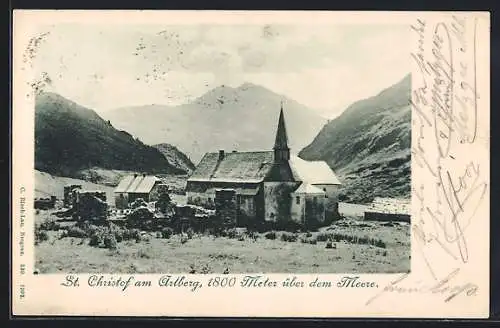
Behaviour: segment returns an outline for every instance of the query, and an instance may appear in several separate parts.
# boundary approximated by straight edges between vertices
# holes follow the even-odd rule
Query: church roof
[[[333,171],[326,162],[322,161],[306,161],[296,156],[291,156],[290,161],[290,165],[294,174],[295,180],[299,181],[303,181],[313,185],[318,184],[325,184],[340,185],[341,183]]]
[[[225,153],[222,159],[219,159],[219,153],[206,153],[188,180],[189,181],[202,181],[225,182],[238,182],[257,183],[263,181],[270,170],[272,166],[274,153],[271,151],[263,151],[259,152],[233,152]]]
[[[299,194],[324,194],[325,192],[317,187],[314,186],[308,183],[302,183],[294,192],[294,193]]]
[[[189,181],[237,182],[258,183],[263,181],[273,167],[274,152],[270,151],[262,151],[260,152],[235,152],[225,153],[223,159],[219,160],[219,153],[206,153],[188,180]],[[323,161],[305,161],[296,156],[292,156],[289,162],[293,175],[295,181],[302,181],[312,185],[319,184],[328,184],[339,185],[341,183],[329,166]]]
[[[288,149],[288,140],[285,123],[284,117],[283,108],[281,108],[279,117],[277,130],[276,134],[275,141],[274,149]]]

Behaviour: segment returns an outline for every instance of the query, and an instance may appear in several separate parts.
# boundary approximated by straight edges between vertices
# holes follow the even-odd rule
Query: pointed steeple
[[[290,150],[288,146],[288,141],[285,123],[283,109],[283,102],[281,102],[281,107],[276,135],[274,147],[273,146],[275,157],[275,161],[282,161],[290,159]]]

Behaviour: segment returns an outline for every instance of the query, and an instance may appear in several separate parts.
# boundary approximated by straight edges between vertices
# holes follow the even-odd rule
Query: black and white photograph
[[[389,24],[385,25],[353,24],[336,25],[278,24],[227,25],[209,24],[159,25],[56,23],[36,32],[25,55],[34,72],[35,133],[34,175],[35,179],[35,273],[197,273],[405,273],[411,270],[410,224],[411,184],[411,109],[410,26]]]
[[[20,10],[13,12],[12,51],[12,190],[11,249],[12,305],[14,315],[73,316],[328,318],[487,318],[490,295],[489,185],[490,173],[489,12],[446,12],[206,11]]]

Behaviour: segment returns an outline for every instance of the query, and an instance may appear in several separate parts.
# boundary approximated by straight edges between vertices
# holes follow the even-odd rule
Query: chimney
[[[219,150],[219,161],[223,160],[225,155],[224,150]]]

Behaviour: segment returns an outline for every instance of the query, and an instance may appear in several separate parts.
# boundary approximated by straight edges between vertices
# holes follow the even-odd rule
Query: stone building
[[[217,153],[206,153],[188,180],[186,187],[187,203],[207,208],[216,209],[216,193],[223,190],[227,194],[230,190],[234,190],[234,200],[237,209],[236,222],[238,226],[244,226],[253,222],[271,222],[280,223],[295,222],[307,226],[327,223],[338,216],[337,206],[338,202],[337,193],[341,183],[326,163],[321,161],[309,162],[291,155],[286,130],[283,108],[281,108],[273,150],[269,151],[241,152],[227,152],[221,150]],[[299,196],[300,202],[296,201]]]

